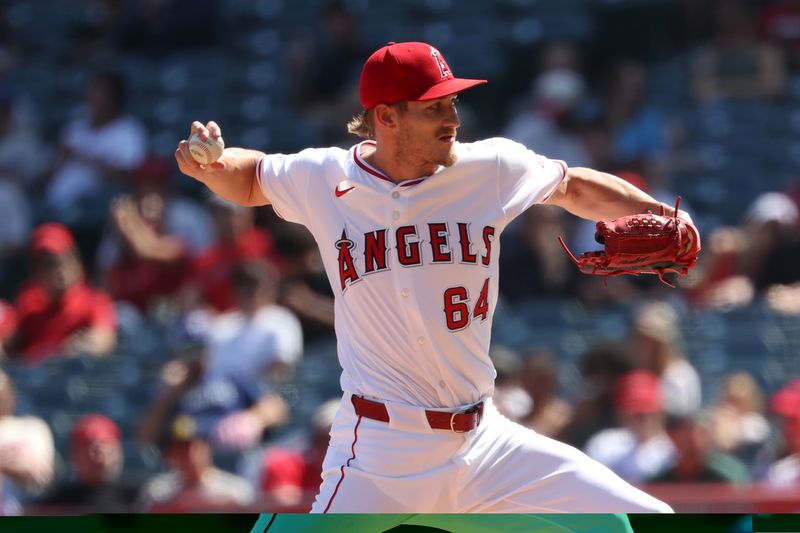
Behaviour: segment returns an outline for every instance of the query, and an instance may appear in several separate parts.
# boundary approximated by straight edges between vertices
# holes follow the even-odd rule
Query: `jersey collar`
[[[356,165],[364,171],[373,176],[390,183],[394,186],[407,187],[419,184],[427,178],[421,178],[410,180],[397,184],[383,173],[378,170],[364,161],[360,154],[361,147],[368,144],[373,146],[377,143],[371,140],[366,140],[353,146],[353,157]]]

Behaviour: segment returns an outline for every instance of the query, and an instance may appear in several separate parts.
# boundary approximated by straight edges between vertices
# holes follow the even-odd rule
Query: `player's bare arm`
[[[546,203],[559,206],[579,217],[595,221],[615,219],[623,216],[651,211],[658,214],[663,206],[666,215],[674,215],[674,207],[658,201],[643,191],[619,177],[587,168],[576,167],[569,169],[565,177]],[[690,215],[681,209],[678,214],[682,218],[691,222]]]
[[[175,152],[175,157],[181,172],[203,183],[216,194],[227,200],[240,205],[250,207],[267,205],[271,202],[265,197],[258,184],[256,174],[257,162],[266,155],[261,151],[239,148],[225,148],[221,157],[215,162],[209,165],[200,165],[190,154],[187,140],[181,140]],[[199,120],[192,123],[190,133],[187,139],[196,133],[203,141],[212,138],[217,139],[221,138],[221,129],[213,120],[204,125]]]

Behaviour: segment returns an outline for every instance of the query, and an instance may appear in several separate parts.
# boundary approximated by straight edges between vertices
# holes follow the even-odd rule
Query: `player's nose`
[[[452,106],[447,108],[443,123],[444,126],[450,128],[458,128],[460,125],[460,121],[457,110],[454,106]]]

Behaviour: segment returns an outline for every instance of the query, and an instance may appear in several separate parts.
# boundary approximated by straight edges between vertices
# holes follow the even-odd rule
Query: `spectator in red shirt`
[[[83,354],[99,356],[110,354],[116,344],[116,315],[112,300],[104,293],[85,283],[83,266],[78,254],[73,237],[65,226],[55,223],[47,223],[35,228],[31,238],[33,272],[24,282],[15,301],[15,308],[18,320],[17,330],[6,345],[8,353],[12,355],[22,354],[26,362],[37,363],[54,356]]]
[[[206,249],[193,261],[191,280],[186,289],[190,305],[208,306],[215,312],[220,313],[229,311],[236,307],[237,299],[232,281],[234,270],[242,264],[260,260],[266,260],[277,264],[272,235],[265,230],[255,225],[255,213],[253,209],[236,205],[215,196],[209,202],[213,219],[217,232],[217,243]]]
[[[165,232],[165,197],[158,193],[148,193],[140,196],[120,196],[112,202],[111,215],[113,224],[120,238],[120,254],[116,261],[103,271],[104,282],[114,299],[127,301],[145,313],[151,312],[166,299],[173,297],[184,282],[185,270],[189,264],[189,254],[186,244],[179,238]]]

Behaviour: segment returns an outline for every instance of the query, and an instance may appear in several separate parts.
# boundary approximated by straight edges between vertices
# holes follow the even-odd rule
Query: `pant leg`
[[[603,465],[573,447],[546,437],[510,421],[498,413],[489,401],[485,408],[485,419],[471,443],[469,451],[463,456],[464,480],[458,503],[461,512],[518,513],[546,513],[555,512],[578,513],[669,513],[673,510],[666,504],[629,484]]]
[[[319,493],[312,507],[312,513],[440,513],[455,512],[455,495],[460,486],[458,482],[459,466],[453,460],[463,448],[467,439],[466,435],[430,429],[423,409],[386,403],[391,422],[387,423],[357,416],[350,401],[349,395],[345,394],[331,431],[331,439],[322,470],[322,481]]]

